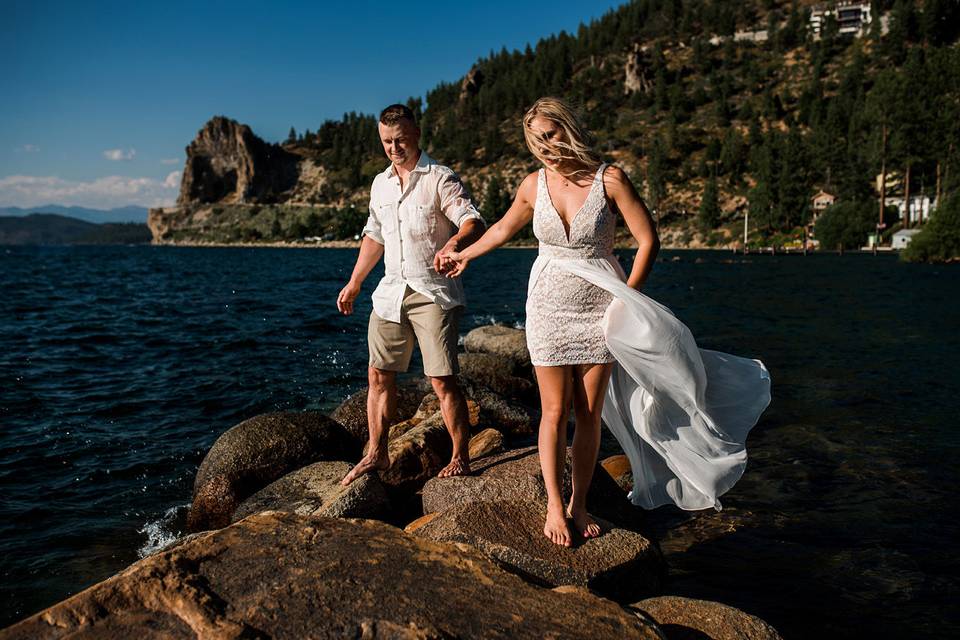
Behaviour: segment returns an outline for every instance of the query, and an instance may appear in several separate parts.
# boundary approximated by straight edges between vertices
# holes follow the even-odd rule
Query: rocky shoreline
[[[657,543],[643,534],[644,513],[627,502],[630,468],[622,455],[599,463],[587,502],[604,527],[604,535],[564,548],[551,544],[541,533],[546,500],[536,447],[513,445],[531,439],[538,423],[537,396],[523,330],[489,325],[472,330],[464,340],[460,377],[470,408],[472,476],[436,479],[451,453],[437,398],[424,382],[409,382],[400,389],[396,424],[390,428],[390,468],[342,487],[338,480],[361,455],[366,436],[366,391],[352,395],[328,416],[314,411],[258,415],[229,429],[215,442],[197,471],[186,536],[114,576],[0,632],[0,638],[127,638],[131,637],[238,638],[736,638],[779,639],[772,626],[744,612],[719,603],[662,595],[667,568]]]

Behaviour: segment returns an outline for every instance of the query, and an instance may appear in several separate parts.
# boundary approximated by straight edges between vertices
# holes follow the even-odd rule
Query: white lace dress
[[[770,402],[771,376],[761,361],[699,348],[689,329],[664,306],[626,284],[626,275],[612,253],[615,219],[603,192],[601,165],[585,203],[571,223],[569,239],[547,192],[544,172],[540,171],[533,223],[541,248],[530,275],[527,306],[527,340],[533,363],[542,365],[616,361],[602,409],[602,420],[618,440],[630,462],[635,483],[629,497],[634,504],[650,509],[669,503],[688,510],[722,507],[718,499],[740,479],[748,463],[745,445],[748,434]]]
[[[613,297],[610,293],[550,262],[550,258],[616,259],[612,255],[616,217],[610,209],[604,193],[602,175],[606,165],[602,165],[597,171],[585,202],[572,220],[568,237],[562,221],[550,198],[543,169],[539,170],[537,195],[534,208],[533,229],[539,243],[539,257],[531,273],[526,306],[526,335],[532,363],[538,366],[551,366],[613,362],[614,358],[607,346],[602,327],[604,314]]]

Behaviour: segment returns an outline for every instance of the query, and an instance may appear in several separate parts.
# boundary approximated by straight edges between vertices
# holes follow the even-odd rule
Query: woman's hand
[[[465,270],[471,259],[466,257],[460,252],[452,251],[440,254],[443,260],[445,265],[448,265],[444,272],[445,277],[459,277]]]

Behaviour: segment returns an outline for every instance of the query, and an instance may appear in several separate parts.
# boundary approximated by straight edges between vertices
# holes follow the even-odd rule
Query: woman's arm
[[[444,274],[448,277],[456,277],[462,274],[470,260],[483,255],[503,245],[521,229],[532,220],[537,184],[537,173],[532,173],[525,178],[518,189],[516,196],[510,208],[500,220],[488,228],[482,237],[461,252],[448,252],[442,255],[455,264]]]
[[[608,196],[622,216],[629,230],[637,242],[638,246],[632,269],[626,283],[634,289],[640,290],[645,282],[651,270],[660,246],[659,238],[649,211],[626,174],[619,167],[611,166],[604,172],[604,186]]]

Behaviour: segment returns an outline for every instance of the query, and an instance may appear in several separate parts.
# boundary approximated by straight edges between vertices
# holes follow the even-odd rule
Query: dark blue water
[[[690,515],[659,509],[649,519],[672,568],[669,592],[721,600],[763,616],[791,637],[855,635],[936,637],[960,622],[955,603],[960,592],[960,564],[953,550],[960,520],[952,508],[958,473],[960,269],[898,263],[893,256],[734,256],[725,253],[663,252],[646,291],[685,319],[702,346],[763,359],[774,377],[774,402],[748,441],[751,461],[745,478],[724,500],[725,511]],[[180,530],[196,467],[218,434],[249,416],[275,410],[330,409],[365,383],[365,328],[374,271],[352,317],[340,317],[333,303],[355,260],[355,250],[207,249],[155,247],[0,248],[0,550],[2,575],[0,625],[7,625],[111,575]],[[464,279],[470,303],[461,332],[494,321],[520,326],[532,250],[502,250],[472,264]]]

